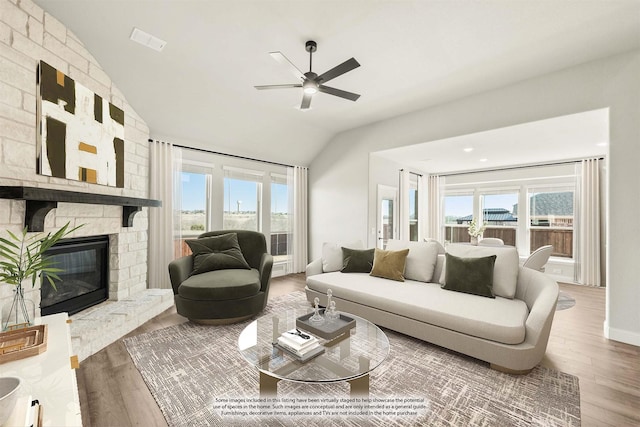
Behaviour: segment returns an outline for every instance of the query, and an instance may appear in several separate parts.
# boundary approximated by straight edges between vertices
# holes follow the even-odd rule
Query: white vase
[[[13,299],[2,306],[2,326],[1,330],[4,331],[24,327],[32,326],[35,318],[35,305],[33,301],[24,297],[24,291],[22,286],[16,286],[14,290],[14,295]]]
[[[476,236],[471,236],[470,241],[471,245],[477,246],[478,244],[478,237]]]

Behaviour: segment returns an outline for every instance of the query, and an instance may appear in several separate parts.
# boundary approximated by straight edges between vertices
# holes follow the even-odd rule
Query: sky
[[[445,197],[445,216],[464,217],[473,213],[473,198],[472,194],[467,196],[449,196]],[[513,211],[513,205],[518,202],[518,196],[515,192],[514,194],[503,194],[489,195],[485,196],[485,208],[504,208],[511,212]]]
[[[257,183],[243,180],[225,178],[224,195],[224,211],[236,211],[238,207],[238,201],[241,201],[240,206],[240,211],[256,211],[257,202],[256,189]],[[206,176],[202,174],[182,172],[182,210],[204,210],[206,201],[205,195],[206,181]],[[272,184],[272,212],[287,212],[288,208],[288,201],[287,186],[284,184]]]

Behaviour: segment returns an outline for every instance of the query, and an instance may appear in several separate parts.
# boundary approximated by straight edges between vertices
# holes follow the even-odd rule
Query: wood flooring
[[[580,380],[582,426],[640,426],[640,348],[604,339],[603,332],[605,301],[605,290],[561,283],[561,290],[575,297],[576,305],[569,309],[556,312],[547,351],[543,365],[578,376]],[[129,356],[122,341],[118,340],[81,363],[77,375],[83,426],[88,427],[115,426],[167,426],[164,418]],[[271,279],[270,298],[304,289],[305,280],[304,273]],[[133,331],[128,336],[132,336],[187,321],[171,308]]]

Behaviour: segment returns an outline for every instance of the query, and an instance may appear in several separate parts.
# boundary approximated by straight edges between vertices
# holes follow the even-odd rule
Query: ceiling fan
[[[303,73],[294,65],[280,52],[270,52],[270,55],[277,61],[286,66],[293,73],[296,78],[300,79],[300,83],[292,84],[254,86],[257,90],[273,89],[296,88],[303,88],[303,97],[300,109],[309,109],[313,93],[321,92],[336,96],[353,101],[356,101],[361,95],[327,86],[323,84],[360,66],[356,59],[352,58],[331,69],[320,75],[312,72],[312,55],[317,49],[317,43],[311,40],[306,42],[305,47],[310,56],[309,63],[309,72]]]

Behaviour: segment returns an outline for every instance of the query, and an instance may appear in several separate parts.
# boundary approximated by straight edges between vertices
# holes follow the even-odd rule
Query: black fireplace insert
[[[60,241],[46,252],[46,256],[50,257],[55,267],[64,270],[58,273],[60,280],[54,279],[56,290],[52,287],[46,277],[42,277],[41,292],[41,315],[47,315],[63,312],[67,312],[71,315],[108,299],[109,267],[109,241],[108,236],[93,236],[87,237],[64,239]]]

